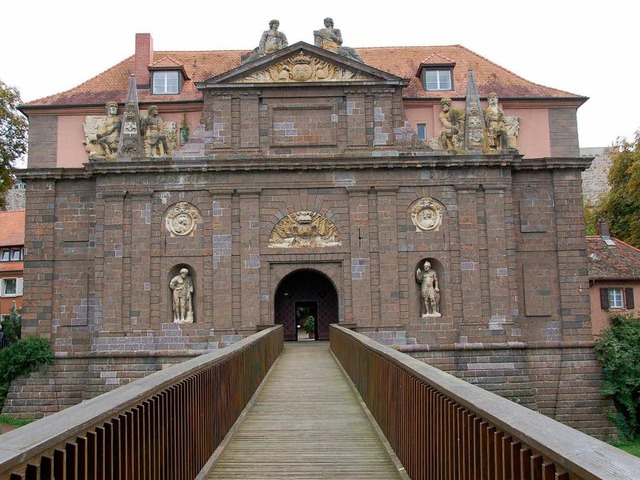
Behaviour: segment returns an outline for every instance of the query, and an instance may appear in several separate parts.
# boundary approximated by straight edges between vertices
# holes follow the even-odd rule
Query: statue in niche
[[[141,119],[141,130],[144,140],[146,157],[160,157],[170,155],[170,150],[163,120],[158,115],[158,107],[152,104],[148,109],[148,115]]]
[[[242,63],[245,63],[275,52],[288,46],[288,42],[284,33],[278,31],[280,23],[277,19],[269,21],[269,30],[263,32],[262,36],[259,43],[259,46],[256,48],[244,58],[242,59]]]
[[[422,267],[417,267],[415,274],[416,278],[416,282],[420,284],[422,317],[440,317],[440,292],[437,273],[431,268],[431,264],[428,260],[424,260]]]
[[[334,28],[334,23],[331,17],[324,18],[324,28],[314,31],[314,45],[362,63],[363,61],[357,52],[351,48],[342,46],[343,41],[341,33],[339,29]]]
[[[194,319],[193,313],[192,296],[194,290],[192,281],[188,269],[182,268],[179,274],[174,277],[170,282],[169,286],[173,293],[173,311],[174,323],[193,323]]]
[[[121,118],[117,115],[118,109],[118,103],[112,101],[105,105],[107,116],[87,117],[84,127],[85,131],[85,148],[89,155],[89,160],[112,160],[116,158],[120,137],[120,133],[122,122]]]
[[[498,98],[496,93],[491,93],[488,97],[488,107],[484,110],[484,114],[487,136],[488,147],[492,150],[500,151],[501,150],[512,150],[509,144],[508,128],[505,115],[503,111],[498,105]]]
[[[445,151],[454,151],[458,149],[464,134],[464,125],[465,115],[464,111],[453,108],[451,99],[444,97],[441,101],[442,112],[438,115],[442,125],[440,136],[440,148]]]

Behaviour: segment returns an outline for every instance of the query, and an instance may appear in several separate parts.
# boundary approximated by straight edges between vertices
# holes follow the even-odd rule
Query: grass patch
[[[16,418],[10,415],[4,414],[0,414],[0,424],[5,425],[9,425],[15,427],[20,427],[28,424],[36,420],[33,419],[22,419]]]
[[[611,442],[611,446],[612,445],[623,450],[628,453],[637,457],[640,457],[640,438],[632,441],[621,441],[623,440]]]

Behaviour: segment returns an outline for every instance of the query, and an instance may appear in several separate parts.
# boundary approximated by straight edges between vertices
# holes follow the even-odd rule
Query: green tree
[[[607,193],[597,211],[597,218],[607,218],[611,235],[624,241],[640,249],[640,131],[637,131],[633,142],[621,137],[613,147],[612,164],[608,178],[611,190]]]
[[[15,162],[25,154],[27,150],[27,121],[25,117],[17,108],[21,101],[19,92],[16,88],[10,87],[0,81],[0,206],[4,206],[4,192],[12,186],[14,182],[14,178],[12,174],[12,170],[15,166]]]
[[[640,318],[621,315],[612,315],[612,326],[604,330],[596,344],[595,349],[603,366],[604,379],[603,392],[612,396],[617,412],[611,416],[621,436],[626,440],[640,439]]]

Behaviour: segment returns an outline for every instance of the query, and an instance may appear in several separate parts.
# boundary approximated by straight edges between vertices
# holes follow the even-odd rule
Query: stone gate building
[[[354,50],[322,40],[334,26],[325,24],[313,43],[288,44],[269,30],[255,51],[154,52],[150,34],[137,34],[134,55],[74,89],[21,106],[30,119],[29,168],[20,175],[27,182],[24,330],[51,338],[58,360],[51,370],[15,384],[5,411],[28,412],[30,392],[47,390],[51,403],[36,408],[47,413],[166,365],[230,343],[272,324],[283,324],[287,341],[302,339],[300,324],[310,316],[315,320],[313,339],[326,340],[330,323],[340,323],[407,352],[427,362],[586,431],[603,435],[605,399],[598,394],[602,378],[592,347],[580,176],[591,160],[579,157],[575,111],[587,98],[533,84],[461,46],[365,48]]]

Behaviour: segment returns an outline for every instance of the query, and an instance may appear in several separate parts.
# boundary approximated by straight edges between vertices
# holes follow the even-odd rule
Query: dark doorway
[[[311,302],[305,301],[303,302],[295,302],[295,316],[296,322],[297,340],[304,339],[317,339],[317,302]]]
[[[312,270],[299,270],[286,276],[280,283],[275,293],[274,306],[274,323],[284,325],[284,340],[293,341],[306,337],[304,328],[298,328],[300,317],[308,312],[315,319],[314,340],[329,340],[329,324],[339,322],[338,294],[332,282],[322,273]]]

